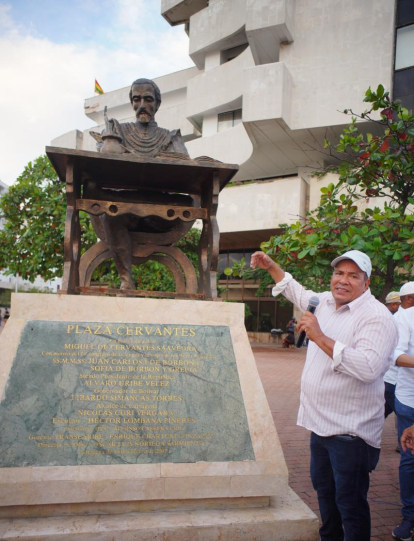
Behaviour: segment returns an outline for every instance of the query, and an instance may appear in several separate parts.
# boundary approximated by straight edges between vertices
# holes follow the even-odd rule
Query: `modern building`
[[[196,67],[156,78],[164,99],[157,115],[158,124],[169,129],[180,128],[191,157],[207,155],[219,160],[241,165],[233,185],[222,191],[218,215],[221,237],[219,270],[244,257],[246,262],[261,243],[280,230],[280,224],[296,221],[319,203],[321,182],[311,177],[312,172],[325,166],[328,159],[323,153],[324,138],[335,140],[348,120],[341,111],[348,107],[360,112],[364,93],[369,86],[375,89],[380,82],[407,106],[413,107],[414,83],[414,3],[410,0],[254,0],[161,0],[161,14],[172,26],[181,24],[189,36],[189,54]],[[248,330],[265,332],[274,327],[284,327],[292,309],[281,306],[278,300],[273,299],[269,288],[263,297],[256,297],[257,285],[222,276],[227,298],[247,302],[252,314],[248,321]],[[109,116],[122,121],[133,121],[128,95],[129,87],[85,99],[85,114],[97,123],[94,132],[103,129],[103,110],[107,107]],[[95,142],[88,133],[75,130],[54,140],[52,145],[89,150],[95,150]],[[131,73],[131,81],[139,77],[145,77],[145,73]]]

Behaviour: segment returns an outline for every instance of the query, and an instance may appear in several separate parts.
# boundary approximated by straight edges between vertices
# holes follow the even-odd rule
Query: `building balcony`
[[[209,156],[225,163],[229,163],[242,164],[249,159],[253,151],[253,145],[242,123],[235,127],[225,131],[206,137],[198,138],[187,143],[186,145],[191,157],[195,158],[202,155]]]
[[[291,122],[292,94],[292,78],[288,69],[284,63],[279,62],[270,64],[255,66],[249,68],[245,68],[243,74],[243,122],[254,122],[272,119],[281,119],[289,126]]]
[[[194,125],[200,128],[204,117],[212,113],[218,113],[241,108],[242,106],[242,96],[244,85],[244,69],[255,65],[249,47],[237,57],[232,60],[199,75],[188,81],[187,94],[187,111],[186,116]]]
[[[256,65],[265,64],[279,61],[279,49],[280,43],[290,43],[293,41],[294,25],[294,0],[246,0],[246,24],[245,28],[247,37]]]
[[[246,16],[246,0],[218,0],[210,2],[209,6],[195,14],[191,17],[189,33],[190,39],[190,49],[189,54],[193,61],[199,69],[203,69],[205,65],[205,55],[214,50],[224,50],[233,48],[247,43],[247,39],[245,30]]]
[[[156,120],[159,126],[169,130],[180,129],[184,141],[190,141],[201,136],[200,131],[195,128],[193,124],[188,121],[186,117],[186,106],[185,101],[169,107],[161,107],[157,113]]]
[[[167,20],[171,26],[187,23],[191,16],[192,16],[199,11],[207,7],[209,3],[208,0],[162,0],[161,5],[161,15]]]
[[[218,213],[218,222],[221,234],[248,232],[279,229],[282,223],[294,223],[306,214],[306,204],[308,185],[300,176],[268,181],[262,181],[226,188],[220,193]]]
[[[281,42],[288,43],[293,42],[294,10],[294,0],[211,0],[208,6],[191,16],[189,28],[190,44],[190,56],[199,69],[205,68],[206,55],[215,50],[224,51],[249,42],[256,65],[279,61],[279,46]]]
[[[282,63],[253,66],[249,48],[243,53],[232,61],[199,76],[189,82],[187,108],[187,118],[197,125],[204,119],[203,135],[209,134],[189,144],[189,151],[193,157],[201,154],[208,155],[221,161],[240,164],[240,169],[235,178],[236,180],[261,179],[296,173],[298,165],[302,166],[308,162],[308,155],[301,150],[302,140],[292,149],[292,137],[309,139],[310,135],[301,133],[290,135],[292,79],[286,66]],[[218,133],[218,113],[232,110],[242,108],[242,124]],[[207,120],[210,124],[207,131]]]

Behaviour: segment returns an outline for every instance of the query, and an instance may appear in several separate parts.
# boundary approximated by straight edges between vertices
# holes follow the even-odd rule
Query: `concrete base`
[[[87,464],[2,467],[0,471],[0,539],[34,541],[205,541],[278,541],[315,541],[318,537],[318,518],[288,486],[288,472],[281,447],[244,327],[244,308],[242,304],[208,302],[15,294],[12,298],[11,318],[0,338],[0,397],[4,395],[23,330],[28,321],[72,321],[158,325],[220,325],[229,329],[254,454],[253,459],[220,461],[132,463],[128,464]]]
[[[115,515],[76,516],[0,520],[0,536],[3,541],[13,541],[17,539],[28,541],[183,541],[311,541],[317,540],[318,522],[317,518],[292,490],[288,489],[286,495],[273,498],[270,507],[239,509],[199,509],[169,512],[119,514]]]

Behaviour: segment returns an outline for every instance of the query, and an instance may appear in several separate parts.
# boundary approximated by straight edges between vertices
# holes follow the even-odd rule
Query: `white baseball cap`
[[[414,282],[406,282],[400,289],[400,297],[407,295],[414,294]]]
[[[388,294],[385,299],[385,304],[396,303],[394,302],[400,303],[400,296],[399,292],[393,291],[389,293]]]
[[[341,261],[346,260],[350,260],[354,261],[363,272],[365,272],[369,279],[371,274],[372,268],[371,262],[369,257],[364,253],[358,250],[351,250],[336,258],[331,262],[331,266],[334,267]]]

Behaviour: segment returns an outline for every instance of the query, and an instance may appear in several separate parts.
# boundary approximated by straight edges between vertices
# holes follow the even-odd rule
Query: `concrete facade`
[[[274,181],[263,181],[259,183],[243,184],[239,187],[235,186],[224,190],[220,197],[220,204],[218,212],[218,221],[223,232],[232,232],[236,233],[243,230],[252,231],[266,230],[275,227],[275,215],[280,223],[290,223],[297,215],[304,216],[306,212],[307,183],[300,177],[291,177]]]
[[[159,125],[171,129],[180,128],[191,156],[208,155],[219,160],[240,164],[237,181],[267,180],[289,176],[300,176],[300,169],[321,168],[326,159],[321,153],[324,137],[334,138],[348,120],[340,111],[347,107],[360,110],[365,89],[381,83],[388,88],[392,87],[395,1],[385,0],[343,3],[338,0],[204,0],[193,1],[161,0],[161,14],[171,25],[184,24],[189,34],[189,54],[197,67],[156,78],[164,99],[156,118]],[[85,114],[97,123],[95,131],[103,129],[103,108],[108,106],[108,115],[123,121],[131,121],[133,117],[127,87],[85,100]],[[76,130],[53,140],[53,145],[89,150],[95,149],[95,142],[86,129],[83,134]],[[242,123],[224,131],[219,131],[219,114],[242,109]],[[227,229],[228,220],[221,219],[221,232],[236,230],[233,226]],[[283,222],[275,213],[273,227]],[[309,186],[314,181],[308,176],[303,179]],[[297,207],[296,216],[302,215],[302,209]]]
[[[157,116],[158,125],[171,129],[180,128],[191,157],[206,155],[225,162],[240,164],[240,170],[234,179],[237,186],[225,189],[220,198],[219,221],[223,249],[251,250],[279,230],[280,224],[294,222],[318,204],[321,186],[333,179],[315,180],[310,174],[328,163],[328,158],[322,153],[324,138],[335,140],[349,120],[341,111],[346,108],[361,110],[364,93],[369,86],[375,88],[380,82],[387,88],[392,88],[394,61],[395,0],[351,0],[347,3],[335,0],[161,0],[161,15],[172,25],[182,24],[189,37],[189,53],[196,67],[156,78],[164,99]],[[103,130],[103,107],[108,106],[108,115],[122,121],[132,120],[133,116],[128,96],[129,87],[85,100],[85,114],[97,122],[96,131]],[[96,144],[86,131],[82,134],[73,132],[55,140],[52,144],[93,151]],[[230,121],[236,110],[242,122]]]

